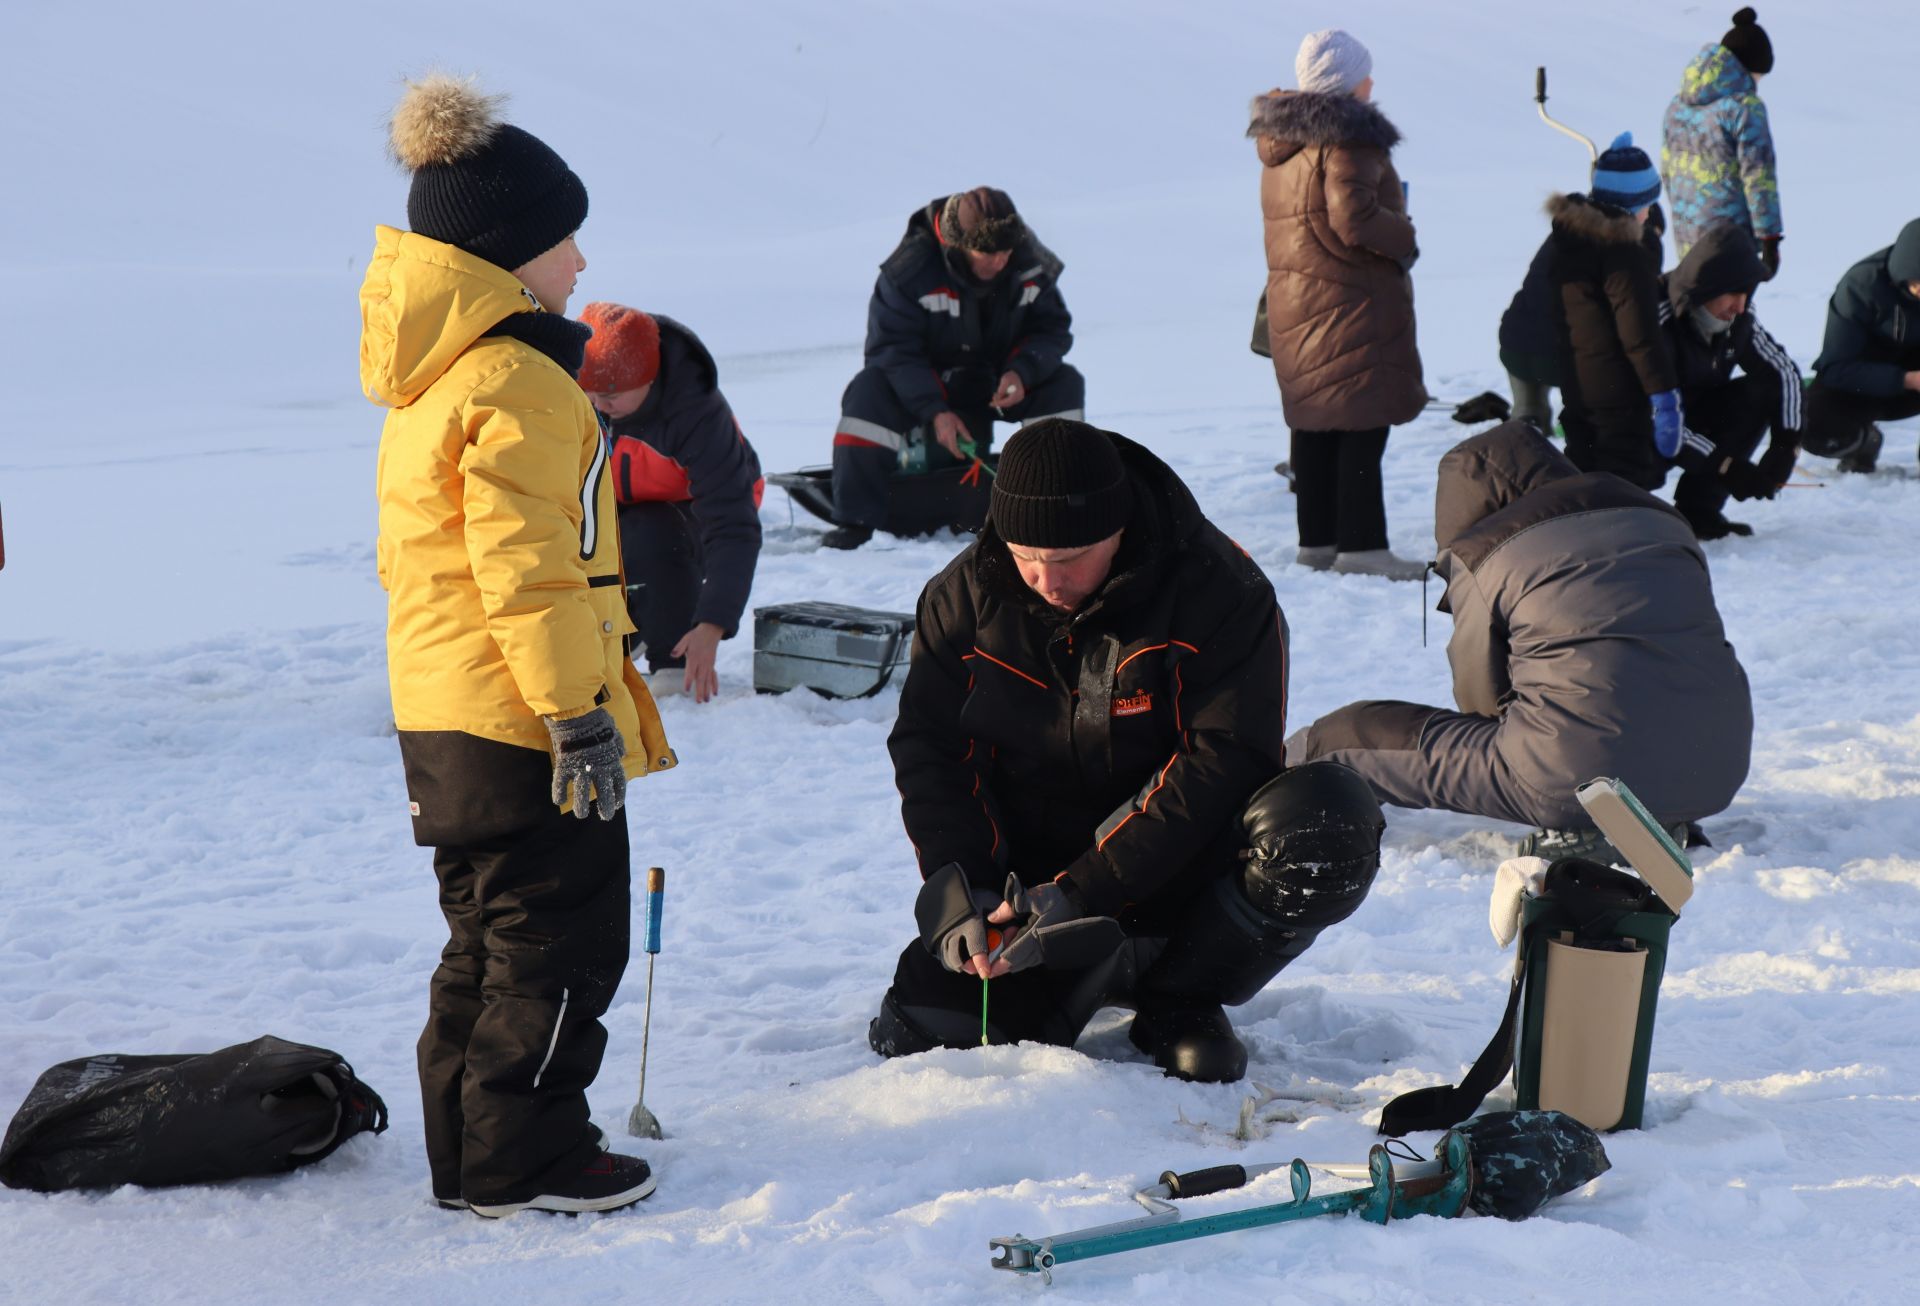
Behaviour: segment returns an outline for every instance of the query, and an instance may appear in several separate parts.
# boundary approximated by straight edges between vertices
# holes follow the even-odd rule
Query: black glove
[[[1777,494],[1780,482],[1769,477],[1763,469],[1747,462],[1735,462],[1724,471],[1722,477],[1735,499],[1744,501],[1756,498],[1771,499]]]
[[[1000,956],[1012,972],[1038,965],[1053,969],[1076,969],[1090,966],[1106,958],[1125,942],[1125,933],[1117,920],[1106,916],[1087,916],[1084,901],[1068,879],[1025,888],[1015,876],[1009,875],[1005,891],[1006,902],[1013,908],[1014,919],[1007,927],[1010,939]]]
[[[1770,280],[1777,276],[1780,265],[1780,247],[1781,241],[1778,236],[1759,239],[1759,256],[1765,270],[1765,279]]]
[[[1667,232],[1667,220],[1663,210],[1657,201],[1649,206],[1649,212],[1644,225],[1647,230],[1653,233],[1656,241]]]
[[[927,878],[915,902],[915,916],[923,945],[950,971],[968,976],[975,973],[967,964],[973,956],[989,954],[991,945],[986,915],[1000,905],[999,896],[972,888],[959,862],[949,862]]]
[[[1799,449],[1794,442],[1776,437],[1770,444],[1767,451],[1757,464],[1761,473],[1774,485],[1781,485],[1790,477],[1796,465]]]
[[[1405,275],[1410,275],[1412,269],[1420,257],[1420,251],[1416,246],[1409,254],[1395,260]]]
[[[601,706],[581,716],[566,719],[544,718],[553,746],[554,761],[551,796],[555,806],[565,808],[571,789],[574,815],[584,820],[589,806],[597,806],[600,819],[609,821],[624,803],[626,782],[622,762],[626,748],[611,714]]]

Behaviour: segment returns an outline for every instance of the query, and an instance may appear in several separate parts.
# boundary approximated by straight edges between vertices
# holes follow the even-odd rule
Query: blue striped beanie
[[[1631,131],[1618,135],[1594,165],[1590,195],[1594,201],[1631,212],[1653,203],[1661,193],[1661,179],[1648,155],[1633,145]]]

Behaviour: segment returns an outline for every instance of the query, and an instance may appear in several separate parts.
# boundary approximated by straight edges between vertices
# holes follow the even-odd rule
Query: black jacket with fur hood
[[[1501,322],[1499,339],[1502,362],[1516,376],[1562,388],[1565,406],[1582,412],[1646,405],[1651,395],[1676,388],[1676,376],[1660,331],[1660,309],[1665,297],[1659,279],[1659,236],[1631,214],[1577,194],[1551,196],[1545,208],[1553,226]]]
[[[1276,90],[1253,101],[1248,135],[1256,140],[1263,167],[1261,191],[1268,270],[1267,304],[1270,347],[1288,426],[1298,431],[1370,430],[1412,421],[1427,401],[1417,344],[1410,269],[1417,254],[1415,233],[1390,155],[1400,133],[1377,107],[1346,95]]]
[[[998,893],[1009,870],[1033,885],[1065,873],[1093,912],[1127,916],[1144,930],[1201,886],[1192,879],[1211,841],[1232,827],[1253,791],[1283,770],[1288,638],[1272,585],[1251,558],[1204,517],[1187,487],[1158,457],[1125,437],[1112,436],[1134,485],[1134,507],[1108,581],[1071,616],[1051,610],[1022,580],[993,523],[921,593],[909,672],[889,742],[905,825],[924,875],[957,861],[977,889]]]

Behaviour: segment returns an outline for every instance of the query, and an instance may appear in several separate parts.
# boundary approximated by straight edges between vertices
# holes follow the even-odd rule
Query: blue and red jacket
[[[688,502],[700,536],[705,576],[693,621],[712,622],[730,638],[738,628],[749,594],[762,539],[758,508],[765,488],[758,459],[717,384],[717,367],[705,346],[689,329],[664,315],[653,314],[660,331],[660,368],[651,391],[636,412],[608,424],[617,497],[622,505],[650,502]]]

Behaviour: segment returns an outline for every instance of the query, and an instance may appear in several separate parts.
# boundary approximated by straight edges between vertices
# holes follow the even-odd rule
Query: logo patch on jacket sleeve
[[[1151,711],[1152,703],[1152,695],[1150,691],[1143,690],[1134,695],[1114,697],[1110,714],[1114,717],[1123,717],[1144,714]]]

